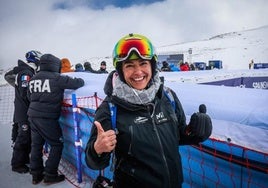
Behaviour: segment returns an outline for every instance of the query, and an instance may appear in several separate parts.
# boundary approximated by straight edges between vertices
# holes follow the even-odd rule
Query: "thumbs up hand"
[[[94,123],[97,129],[97,138],[94,144],[94,148],[97,154],[99,155],[103,153],[104,152],[111,152],[115,147],[117,142],[116,138],[116,134],[114,130],[112,130],[104,131],[104,130],[101,125],[100,122],[96,121]]]

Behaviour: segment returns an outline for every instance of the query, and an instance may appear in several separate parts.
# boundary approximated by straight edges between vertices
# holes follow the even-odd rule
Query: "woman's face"
[[[145,88],[148,84],[152,76],[152,71],[151,64],[149,60],[135,59],[137,60],[128,60],[123,63],[122,70],[126,83],[132,87],[138,90],[141,90]]]

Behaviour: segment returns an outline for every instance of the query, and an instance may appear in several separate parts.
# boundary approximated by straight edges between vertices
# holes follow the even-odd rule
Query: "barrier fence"
[[[184,182],[183,187],[250,187],[263,188],[268,186],[268,153],[257,151],[228,142],[215,139],[213,135],[208,140],[196,146],[180,146],[179,148],[182,159],[185,183]],[[84,175],[88,177],[87,181],[92,181],[98,176],[99,172],[88,168],[85,162],[85,156],[84,152],[90,133],[94,118],[95,110],[102,101],[102,99],[97,96],[96,92],[94,96],[77,98],[77,106],[80,108],[78,116],[78,122],[80,130],[81,148],[81,168]],[[75,148],[74,129],[72,116],[72,105],[70,99],[65,99],[60,120],[65,136],[65,145],[63,153],[63,157],[65,158],[74,165],[76,164]],[[109,171],[110,167],[107,167],[103,173],[108,177],[112,178],[112,172]]]
[[[228,142],[216,139],[212,136],[208,140],[201,144],[196,146],[180,146],[179,148],[182,159],[184,178],[185,182],[182,187],[238,187],[263,188],[268,187],[268,151],[257,151]],[[98,176],[99,172],[89,169],[86,165],[84,152],[90,133],[94,118],[96,108],[101,104],[102,100],[96,93],[93,96],[76,98],[77,105],[75,112],[72,103],[72,99],[65,99],[63,103],[61,116],[59,120],[62,128],[65,142],[62,158],[60,165],[60,171],[65,174],[70,182],[77,187],[84,187],[88,185]],[[10,86],[2,86],[0,91],[1,97],[0,104],[1,122],[11,124],[13,116],[14,106],[13,102],[14,98],[14,89]],[[108,167],[102,172],[109,177],[113,177]],[[75,134],[74,118],[79,128],[77,134]],[[77,117],[75,119],[72,113],[76,112]],[[79,176],[77,165],[80,166],[80,174]],[[79,136],[78,141],[75,135]],[[76,153],[77,149],[81,152]],[[80,160],[80,164],[76,163]],[[80,146],[79,149],[75,146]]]

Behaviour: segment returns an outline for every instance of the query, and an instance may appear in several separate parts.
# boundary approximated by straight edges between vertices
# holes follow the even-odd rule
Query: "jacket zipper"
[[[131,138],[129,147],[128,152],[129,155],[131,155],[132,144],[133,138],[133,133],[134,135],[133,130],[132,124],[130,127],[129,125],[129,130],[131,134]]]
[[[159,142],[160,150],[161,155],[164,162],[165,167],[168,178],[168,186],[169,188],[171,184],[170,181],[170,176],[169,169],[167,163],[166,157],[165,156],[163,147],[158,131],[156,126],[155,121],[153,117],[155,113],[155,105],[153,105],[153,112],[151,116],[152,121],[153,125],[153,128],[156,134],[158,142]]]

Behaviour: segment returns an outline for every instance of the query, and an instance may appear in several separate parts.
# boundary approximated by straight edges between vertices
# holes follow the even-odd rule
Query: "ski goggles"
[[[154,48],[151,42],[145,37],[141,35],[135,34],[130,34],[126,36],[119,40],[114,49],[113,54],[113,63],[114,67],[116,67],[118,62],[121,62],[127,60],[132,52],[136,52],[140,58],[141,58],[145,60],[151,60],[155,55]]]

